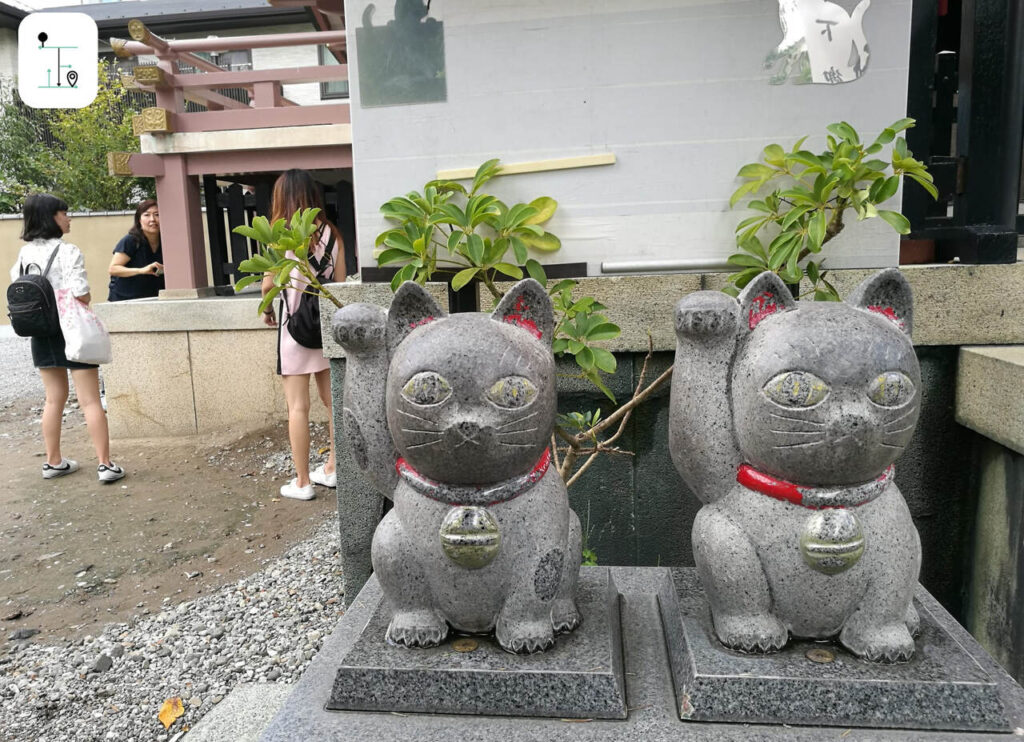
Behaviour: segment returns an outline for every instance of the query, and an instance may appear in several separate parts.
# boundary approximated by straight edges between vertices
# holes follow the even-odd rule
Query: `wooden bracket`
[[[163,69],[154,65],[146,65],[133,67],[133,74],[135,81],[142,85],[158,87],[167,87],[167,78]]]
[[[147,133],[171,133],[173,131],[170,120],[170,115],[166,108],[151,107],[142,109],[141,114],[132,116],[132,124],[133,134],[137,136]]]

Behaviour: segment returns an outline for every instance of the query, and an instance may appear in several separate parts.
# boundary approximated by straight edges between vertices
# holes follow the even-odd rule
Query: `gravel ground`
[[[191,727],[239,682],[294,683],[342,614],[337,528],[332,520],[320,525],[313,536],[255,574],[192,602],[165,606],[159,613],[138,618],[126,624],[109,624],[100,635],[56,645],[17,643],[0,660],[0,734],[4,739],[49,742],[100,740],[169,740]],[[164,701],[179,697],[185,712],[167,730],[157,718]]]
[[[38,373],[32,365],[29,339],[15,336],[8,326],[0,326],[0,403],[22,399],[35,400],[41,405],[44,399],[44,389]]]
[[[318,526],[311,537],[266,564],[262,570],[190,602],[176,604],[168,597],[159,612],[141,608],[128,623],[109,623],[99,635],[41,645],[32,639],[35,629],[9,630],[10,651],[0,656],[0,740],[54,742],[98,740],[140,740],[164,742],[178,739],[239,682],[294,683],[342,613],[337,525],[333,517]],[[26,400],[41,407],[44,396],[42,384],[31,362],[29,340],[12,335],[8,327],[0,327],[0,406]],[[157,716],[166,700],[179,698],[184,712],[166,729]],[[263,470],[290,471],[289,452],[282,450],[267,456]]]

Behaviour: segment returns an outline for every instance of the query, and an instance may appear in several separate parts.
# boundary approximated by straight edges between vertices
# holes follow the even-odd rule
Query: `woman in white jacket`
[[[46,398],[41,426],[47,458],[42,469],[42,478],[49,479],[66,475],[78,470],[78,462],[62,457],[60,442],[63,411],[69,393],[68,370],[71,375],[98,461],[97,475],[100,482],[113,482],[125,476],[124,470],[110,460],[107,417],[100,400],[98,366],[70,361],[66,358],[63,334],[47,337],[31,337],[32,362],[38,369],[44,385]],[[24,204],[22,239],[27,242],[20,250],[17,261],[9,273],[13,282],[29,264],[35,264],[42,273],[56,248],[54,259],[46,276],[55,292],[68,288],[81,303],[88,305],[91,297],[82,254],[78,247],[61,240],[71,229],[67,203],[51,194],[35,194],[27,197]]]

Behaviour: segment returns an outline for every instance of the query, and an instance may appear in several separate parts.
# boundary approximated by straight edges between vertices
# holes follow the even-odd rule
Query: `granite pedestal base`
[[[631,739],[646,742],[819,742],[824,739],[840,739],[844,742],[903,742],[923,740],[962,742],[1021,739],[1011,731],[987,733],[875,728],[805,726],[680,720],[657,598],[671,578],[670,569],[613,567],[608,570],[620,593],[623,656],[628,718],[615,720],[569,721],[557,718],[458,715],[447,713],[393,713],[385,711],[331,711],[326,708],[343,658],[352,650],[382,600],[379,585],[372,578],[355,599],[261,737],[264,742],[387,740],[416,740],[420,742],[495,742],[532,741],[541,742],[620,742]],[[1024,729],[1024,692],[941,607],[925,594],[920,601],[941,628],[971,657],[994,684],[1010,727]],[[678,582],[691,588],[697,584],[693,569],[672,569],[671,573],[692,575]],[[891,705],[887,698],[878,698],[875,703],[882,708]],[[582,568],[582,576],[595,568]]]
[[[356,710],[582,718],[626,718],[618,592],[606,567],[582,572],[577,589],[577,604],[584,621],[575,631],[558,637],[556,645],[546,652],[530,655],[516,655],[504,652],[492,635],[472,637],[472,651],[456,651],[452,644],[462,637],[452,634],[440,646],[428,649],[412,649],[386,644],[384,637],[391,615],[382,600],[353,647],[342,660],[326,707],[331,710]]]
[[[695,571],[680,570],[666,576],[658,595],[680,718],[708,721],[831,725],[845,727],[881,727],[983,731],[1009,731],[1012,727],[1005,715],[996,677],[984,668],[936,619],[932,612],[941,609],[921,586],[914,601],[922,622],[914,658],[908,663],[885,664],[863,661],[833,642],[791,641],[782,651],[770,654],[745,654],[724,648],[714,635],[710,610]]]

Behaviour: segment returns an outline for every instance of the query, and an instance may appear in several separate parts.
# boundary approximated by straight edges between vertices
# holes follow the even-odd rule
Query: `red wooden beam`
[[[348,103],[337,104],[276,108],[256,108],[188,113],[177,113],[172,115],[173,132],[199,132],[278,127],[283,126],[300,126],[320,124],[350,123],[350,109]]]
[[[248,150],[190,153],[186,157],[188,175],[222,175],[236,173],[263,172],[278,172],[293,168],[318,169],[352,168],[351,145],[341,144],[321,147],[285,148],[261,150]]]

